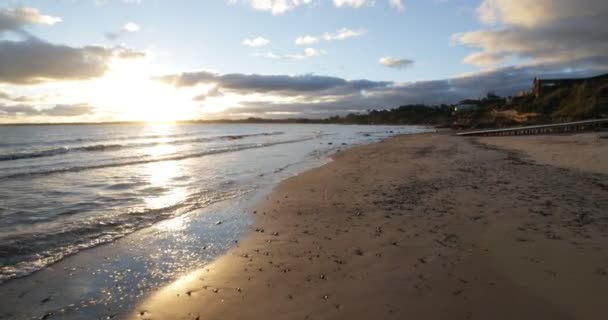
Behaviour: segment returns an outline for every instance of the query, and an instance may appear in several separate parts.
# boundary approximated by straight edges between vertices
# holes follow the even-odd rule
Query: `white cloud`
[[[270,12],[275,15],[280,15],[285,13],[299,6],[304,5],[308,5],[312,3],[312,0],[239,0],[228,0],[228,4],[236,4],[240,2],[247,4],[256,10],[265,11]]]
[[[396,59],[392,57],[383,57],[379,59],[379,63],[387,67],[392,68],[400,69],[413,66],[414,62],[413,60],[407,59]]]
[[[122,30],[128,32],[137,32],[141,29],[140,26],[133,22],[128,22],[123,26]]]
[[[297,40],[294,41],[296,45],[301,46],[307,46],[312,45],[318,43],[319,39],[317,37],[311,36],[302,36],[295,39]]]
[[[365,5],[373,5],[375,1],[365,0],[333,0],[334,5],[337,7],[344,7],[348,6],[350,7],[357,8],[361,7]]]
[[[137,24],[133,22],[128,22],[119,30],[118,31],[108,32],[105,35],[106,39],[111,40],[115,40],[122,37],[123,36],[128,33],[135,33],[141,30],[141,27]]]
[[[304,55],[307,57],[314,57],[326,54],[326,51],[313,48],[308,48],[304,49]]]
[[[246,39],[241,43],[244,45],[250,47],[262,47],[267,45],[270,44],[271,41],[268,39],[261,37],[255,37],[257,38],[250,39]]]
[[[342,28],[334,32],[326,32],[319,36],[301,36],[295,39],[294,43],[299,46],[306,46],[308,47],[317,43],[322,40],[329,41],[344,40],[349,38],[358,37],[366,34],[367,30],[364,29],[354,30],[347,28]]]
[[[319,0],[243,0],[226,0],[229,4],[234,5],[239,3],[243,3],[248,5],[254,9],[257,10],[270,12],[275,15],[280,15],[301,6],[309,5],[320,2]],[[356,8],[360,8],[366,6],[374,6],[376,1],[374,0],[330,0],[336,8],[343,8],[347,7]],[[390,6],[400,11],[405,9],[405,7],[402,0],[387,0]]]
[[[322,37],[323,37],[324,40],[328,41],[339,40],[343,40],[354,37],[358,37],[366,34],[368,32],[364,29],[354,30],[346,28],[342,28],[332,33],[324,33]]]
[[[284,54],[278,54],[269,51],[264,53],[257,53],[253,54],[254,56],[272,59],[281,60],[302,60],[328,54],[326,50],[312,48],[308,48],[304,48],[302,52],[298,53]]]
[[[390,6],[395,8],[400,11],[406,10],[405,9],[405,5],[404,5],[402,0],[389,0],[389,4]]]

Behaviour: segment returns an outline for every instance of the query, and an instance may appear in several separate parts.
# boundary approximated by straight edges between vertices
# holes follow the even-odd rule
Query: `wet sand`
[[[541,143],[537,137],[517,137],[529,142],[516,144],[500,138],[463,138],[444,133],[396,137],[377,144],[357,147],[337,155],[333,162],[282,182],[254,212],[255,222],[250,233],[232,250],[211,264],[155,292],[132,312],[133,319],[605,319],[608,307],[608,172],[595,162],[608,160],[608,139],[604,139],[595,146],[599,159],[584,158],[590,153],[581,152],[566,162],[553,163],[534,154]],[[576,153],[577,143],[563,142],[552,147],[554,152],[565,155]]]

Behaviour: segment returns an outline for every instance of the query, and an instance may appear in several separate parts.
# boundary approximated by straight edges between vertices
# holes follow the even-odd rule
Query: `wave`
[[[31,142],[30,145],[35,146],[54,144],[70,144],[88,142],[111,141],[139,140],[163,138],[176,138],[197,135],[209,132],[204,130],[202,131],[197,131],[184,133],[164,134],[133,135],[127,136],[115,136],[107,135],[102,137],[82,138],[77,138],[58,140],[45,141],[41,141]],[[0,142],[0,147],[13,146],[20,146],[24,143],[20,142]]]
[[[74,152],[99,152],[122,149],[148,147],[171,143],[172,145],[179,144],[195,143],[208,142],[216,140],[235,140],[252,137],[265,136],[270,136],[283,134],[283,132],[273,132],[269,133],[259,133],[243,135],[229,135],[214,137],[201,138],[185,139],[170,141],[123,144],[100,144],[77,147],[62,147],[50,149],[22,152],[18,152],[0,155],[0,161],[7,161],[38,158],[49,157]]]
[[[62,168],[56,168],[48,170],[44,170],[31,172],[23,172],[0,176],[0,178],[17,178],[27,176],[38,176],[70,172],[78,172],[88,170],[123,166],[143,164],[157,162],[180,160],[199,157],[216,154],[231,152],[235,152],[250,149],[267,147],[284,144],[294,143],[306,141],[314,139],[313,137],[299,139],[244,145],[239,145],[221,148],[207,150],[207,151],[167,156],[166,157],[152,158],[148,156],[144,156],[145,158],[140,157],[135,160],[129,160],[121,162],[116,162],[104,163],[93,165]]]
[[[186,201],[163,208],[139,211],[139,212],[128,211],[128,213],[112,217],[103,221],[96,220],[89,224],[79,226],[75,228],[65,229],[55,233],[37,233],[21,234],[20,236],[3,238],[0,244],[0,256],[9,257],[15,254],[26,256],[22,261],[0,264],[0,284],[11,279],[22,277],[28,275],[78,252],[117,240],[137,230],[151,226],[158,222],[179,216],[221,201],[237,198],[254,190],[253,188],[238,188],[219,193],[208,190],[203,190],[191,195]],[[40,247],[31,244],[48,245],[52,246],[41,251]]]

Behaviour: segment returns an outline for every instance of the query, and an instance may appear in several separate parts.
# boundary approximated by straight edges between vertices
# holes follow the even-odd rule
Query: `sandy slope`
[[[390,139],[382,143],[354,148],[336,157],[336,161],[283,182],[255,214],[257,218],[250,235],[244,238],[236,248],[210,265],[158,291],[134,310],[133,318],[140,319],[606,319],[608,309],[608,173],[570,170],[532,162],[517,152],[500,150],[474,139],[453,137],[447,134],[424,134]],[[562,152],[570,152],[577,144],[562,143]],[[604,143],[601,153],[605,160],[608,150]],[[586,159],[580,158],[579,168],[584,168]]]

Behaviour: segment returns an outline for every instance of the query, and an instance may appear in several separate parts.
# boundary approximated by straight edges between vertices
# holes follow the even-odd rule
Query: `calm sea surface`
[[[72,260],[64,263],[62,275],[67,272],[73,281],[79,277],[78,271],[65,269],[94,265],[104,265],[103,271],[92,268],[82,271],[80,283],[103,272],[110,273],[133,268],[137,261],[146,261],[146,266],[138,268],[142,278],[166,280],[184,270],[183,265],[194,267],[210,258],[201,259],[200,248],[215,248],[216,253],[226,250],[248,226],[248,218],[239,212],[258,190],[270,188],[282,179],[326,162],[330,153],[358,144],[374,142],[396,134],[423,132],[424,128],[406,127],[315,125],[156,125],[75,125],[41,126],[0,126],[0,284],[9,280],[26,276],[53,265],[69,256]],[[104,248],[104,256],[83,250],[114,242],[137,231],[139,235],[121,250]],[[117,303],[111,299],[100,300],[108,308]],[[122,257],[115,263],[94,261],[98,259],[110,260],[118,256]],[[131,276],[129,283],[137,288],[138,280]],[[139,291],[133,296],[142,295],[154,282]],[[123,253],[129,251],[147,251],[145,259],[138,252]],[[0,296],[9,292],[0,285]],[[162,253],[154,253],[149,246],[155,246]],[[70,298],[63,297],[63,303],[70,303]],[[217,228],[216,221],[226,222]],[[62,285],[69,285],[69,281],[64,279]]]

